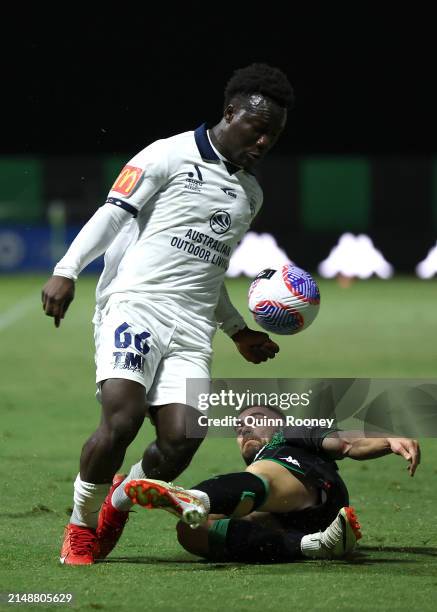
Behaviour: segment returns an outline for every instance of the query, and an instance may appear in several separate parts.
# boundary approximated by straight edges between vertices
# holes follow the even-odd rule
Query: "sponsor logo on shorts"
[[[129,370],[127,371],[135,372],[144,373],[144,357],[136,353],[130,352],[126,352],[118,351],[113,353],[114,360],[113,363],[113,368],[116,369]]]
[[[119,193],[126,196],[131,194],[138,183],[144,170],[140,168],[128,165],[126,165],[121,172],[111,189],[111,190]]]

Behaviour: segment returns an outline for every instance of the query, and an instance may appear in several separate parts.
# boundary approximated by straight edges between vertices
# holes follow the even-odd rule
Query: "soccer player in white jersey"
[[[82,448],[79,473],[74,484],[74,506],[61,551],[61,562],[70,565],[91,564],[111,551],[121,534],[132,503],[124,492],[123,479],[113,477],[122,463],[128,446],[136,436],[148,411],[156,430],[156,440],[147,448],[141,461],[132,467],[125,482],[138,478],[173,480],[186,468],[201,442],[201,438],[187,438],[185,429],[197,421],[197,411],[187,404],[185,382],[189,378],[208,380],[210,375],[211,343],[217,325],[230,336],[245,359],[256,364],[274,357],[279,348],[266,334],[249,329],[230,301],[223,283],[230,256],[250,225],[262,203],[262,193],[253,172],[257,164],[275,144],[285,126],[287,113],[293,102],[293,92],[287,78],[279,69],[263,64],[253,64],[235,72],[225,88],[224,114],[219,123],[208,130],[206,126],[152,143],[129,161],[113,185],[105,203],[83,228],[43,289],[42,298],[44,311],[59,326],[74,296],[75,279],[84,267],[105,252],[105,267],[96,290],[97,306],[94,318],[98,393],[102,404],[102,422]]]

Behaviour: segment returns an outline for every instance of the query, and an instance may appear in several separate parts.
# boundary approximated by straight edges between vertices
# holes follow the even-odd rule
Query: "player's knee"
[[[126,447],[133,441],[142,425],[145,416],[139,411],[120,410],[114,411],[109,414],[104,414],[100,428],[101,431],[105,437],[109,438],[114,446],[122,446]]]
[[[143,423],[146,411],[143,393],[128,393],[124,396],[119,394],[118,391],[113,393],[109,391],[108,383],[113,381],[106,381],[103,389],[107,390],[102,396],[102,405],[103,411],[102,416],[101,429],[107,437],[110,437],[114,445],[118,445],[127,446],[135,437]]]
[[[266,468],[262,469],[256,464],[252,464],[246,468],[245,473],[249,473],[254,475],[258,477],[265,482],[267,491],[271,487],[275,479],[275,474],[271,474]]]
[[[182,464],[187,467],[202,441],[201,439],[192,438],[188,438],[182,437],[173,437],[159,440],[159,447],[166,460],[172,463]]]
[[[143,422],[144,418],[128,416],[123,418],[112,420],[110,424],[110,433],[111,437],[115,443],[126,446],[131,443],[136,436]]]
[[[180,521],[176,525],[177,536],[179,544],[189,553],[202,557],[206,557],[208,554],[208,527],[204,525],[194,530],[186,524]]]

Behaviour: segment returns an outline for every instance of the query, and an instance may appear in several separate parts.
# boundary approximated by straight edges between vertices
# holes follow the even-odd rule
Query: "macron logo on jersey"
[[[115,191],[125,196],[127,196],[131,194],[141,177],[143,170],[140,168],[128,165],[126,165],[121,172],[111,189],[113,191]]]

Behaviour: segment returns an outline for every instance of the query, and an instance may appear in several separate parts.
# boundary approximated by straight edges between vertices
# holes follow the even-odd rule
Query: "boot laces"
[[[94,533],[88,530],[75,530],[70,533],[70,537],[71,547],[75,554],[89,554],[90,550],[92,552],[96,541],[96,537]]]

